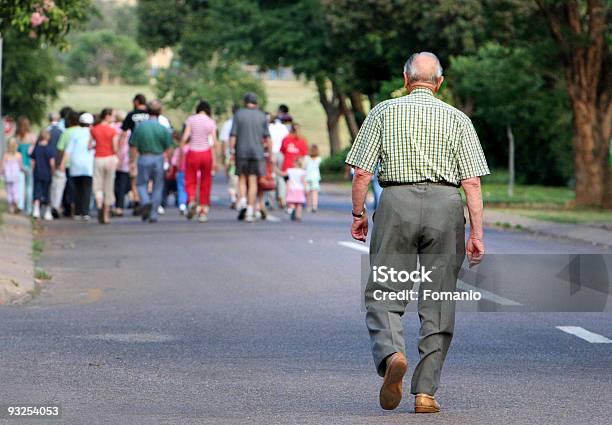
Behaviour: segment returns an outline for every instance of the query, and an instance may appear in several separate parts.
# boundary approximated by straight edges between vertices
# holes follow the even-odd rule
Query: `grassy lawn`
[[[579,208],[561,209],[555,209],[537,208],[533,209],[517,208],[499,209],[502,211],[517,214],[536,219],[561,223],[609,225],[612,229],[612,211],[608,210]]]
[[[314,85],[298,81],[286,81],[274,80],[265,82],[268,99],[266,110],[274,112],[280,103],[287,104],[294,119],[302,125],[302,131],[309,143],[319,145],[322,155],[328,155],[329,149],[324,110],[319,103],[316,89]],[[67,87],[61,94],[59,99],[53,104],[53,109],[57,110],[65,105],[69,105],[78,110],[86,110],[92,112],[98,112],[105,107],[112,107],[126,112],[131,110],[131,100],[136,93],[143,93],[149,98],[154,97],[154,88],[149,86],[136,86],[116,85],[102,86],[80,85],[73,85]],[[177,127],[183,122],[187,115],[184,111],[170,110],[164,112]],[[349,143],[348,131],[342,120],[341,132],[345,144]]]
[[[572,189],[563,187],[555,187],[531,185],[516,185],[514,188],[514,193],[512,197],[508,196],[506,184],[492,183],[488,183],[485,181],[482,186],[483,196],[485,204],[531,205],[556,205],[563,206],[574,200],[574,192]]]
[[[7,212],[8,210],[8,204],[5,198],[0,198],[0,226],[3,222],[3,214]],[[3,181],[0,181],[0,190],[4,190],[4,186],[5,186]]]

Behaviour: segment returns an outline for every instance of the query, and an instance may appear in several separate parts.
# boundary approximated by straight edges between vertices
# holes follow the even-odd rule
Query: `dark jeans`
[[[89,210],[91,197],[92,187],[92,176],[76,176],[72,178],[74,184],[75,194],[75,215],[80,216],[89,215]]]
[[[75,201],[74,188],[74,183],[70,175],[70,169],[66,167],[66,182],[63,194],[62,203],[63,210],[64,212],[64,216],[71,216],[73,212],[73,205]]]
[[[175,206],[178,206],[177,183],[176,179],[172,180],[164,179],[164,187],[161,204],[165,209],[168,205],[168,198],[170,194],[175,194]]]
[[[131,183],[129,173],[121,171],[116,171],[115,182],[115,186],[116,208],[125,209],[125,195],[129,192]]]
[[[42,180],[34,178],[33,195],[33,200],[38,200],[42,205],[48,205],[50,200],[49,196],[50,192],[51,180]]]

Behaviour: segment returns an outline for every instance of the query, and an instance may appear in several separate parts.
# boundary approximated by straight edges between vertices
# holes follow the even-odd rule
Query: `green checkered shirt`
[[[436,98],[431,90],[423,88],[416,88],[407,96],[382,102],[372,109],[362,126],[346,159],[347,164],[374,173],[378,164],[378,178],[381,183],[411,183],[427,181],[452,183],[457,185],[464,179],[489,174],[489,169],[476,132],[470,120],[464,113]]]

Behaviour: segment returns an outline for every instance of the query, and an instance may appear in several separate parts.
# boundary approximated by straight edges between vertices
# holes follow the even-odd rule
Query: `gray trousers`
[[[439,385],[442,367],[453,335],[455,315],[455,301],[424,299],[423,290],[455,292],[458,273],[465,256],[465,224],[462,201],[457,188],[425,183],[412,185],[392,186],[385,188],[374,216],[374,225],[370,248],[370,264],[372,268],[384,266],[410,272],[422,267],[431,272],[428,277],[433,281],[420,283],[418,294],[418,309],[421,327],[418,346],[420,357],[412,378],[411,394],[423,393],[434,395]],[[385,358],[396,352],[406,353],[401,319],[409,300],[380,300],[381,293],[386,293],[412,290],[413,282],[383,282],[370,271],[365,291],[366,322],[369,332],[375,365],[380,376],[384,376],[386,365]]]
[[[138,169],[137,182],[137,187],[141,205],[151,204],[151,218],[158,218],[157,208],[161,205],[164,183],[163,154],[158,155],[142,154],[138,156],[137,165]],[[148,186],[150,180],[154,183],[151,195],[149,195]]]

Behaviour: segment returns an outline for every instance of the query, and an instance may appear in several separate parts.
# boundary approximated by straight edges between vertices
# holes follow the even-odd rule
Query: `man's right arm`
[[[466,251],[470,265],[478,264],[484,256],[485,250],[483,239],[484,235],[483,226],[483,206],[480,177],[472,177],[461,181],[461,185],[466,195],[466,200],[470,221],[470,234],[466,246]]]

